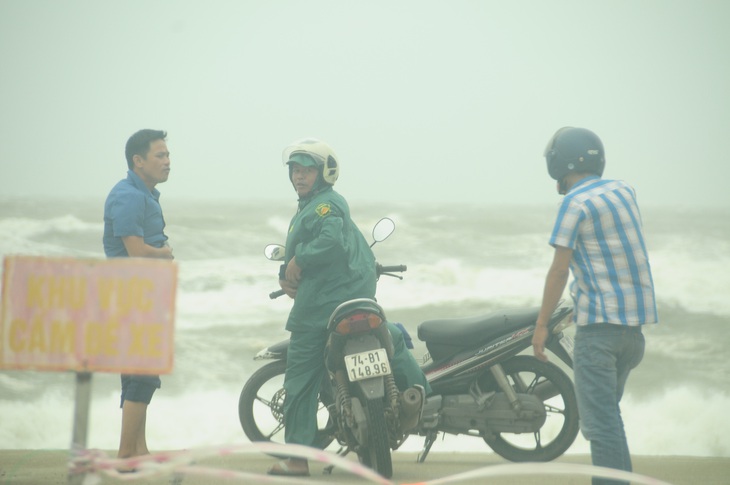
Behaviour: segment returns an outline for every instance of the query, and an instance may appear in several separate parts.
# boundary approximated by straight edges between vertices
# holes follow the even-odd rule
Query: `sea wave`
[[[730,245],[723,241],[716,241],[720,247],[725,246],[728,252],[702,252],[693,247],[682,249],[676,246],[654,251],[650,254],[656,292],[664,301],[691,311],[699,311],[722,316],[730,316],[730,298],[726,298],[730,290]]]
[[[267,243],[283,242],[293,208],[285,206],[194,204],[165,207],[169,232],[180,270],[176,307],[175,373],[163,377],[163,385],[150,408],[148,439],[152,446],[171,449],[245,441],[234,414],[241,385],[259,363],[252,360],[256,351],[287,336],[283,326],[293,301],[287,297],[271,301],[267,295],[278,288],[278,263],[265,260],[262,250]],[[730,237],[713,216],[704,224],[696,214],[669,214],[649,231],[648,243],[659,305],[660,324],[647,329],[647,353],[641,366],[631,375],[623,409],[633,453],[730,456],[726,410],[730,404],[727,388],[730,378],[725,349],[730,300]],[[408,264],[402,280],[381,276],[377,297],[389,316],[404,323],[414,336],[419,323],[428,319],[479,315],[505,307],[539,306],[545,277],[553,252],[546,242],[552,217],[504,208],[481,212],[437,210],[413,206],[389,211],[398,228],[390,239],[373,247],[382,264]],[[73,383],[69,373],[0,372],[0,448],[62,448],[68,445],[72,423]],[[101,202],[92,208],[68,203],[55,205],[0,205],[0,256],[15,254],[103,258]],[[89,445],[113,450],[118,444],[118,375],[95,375]],[[433,451],[472,450],[475,439],[447,436]],[[366,237],[383,210],[365,207],[357,216]],[[570,452],[588,452],[580,437]],[[421,447],[417,436],[403,446]],[[417,356],[423,355],[423,343],[416,341]],[[179,423],[194,423],[192,432]]]
[[[101,224],[97,223],[86,222],[71,214],[66,215],[45,219],[22,218],[14,217],[0,219],[0,234],[7,235],[13,235],[18,238],[32,238],[56,233],[60,234],[81,233],[99,233]]]
[[[730,457],[730,421],[723,419],[730,404],[730,394],[722,390],[704,390],[688,386],[678,386],[648,398],[636,398],[627,393],[622,402],[622,414],[632,454],[644,455]],[[165,392],[165,381],[163,376],[163,388],[157,392],[148,411],[147,442],[156,449],[186,449],[248,442],[240,427],[237,414],[239,388],[213,389],[198,388],[193,382],[186,394],[174,395]],[[62,449],[67,447],[71,437],[73,413],[72,393],[53,390],[32,401],[14,401],[0,400],[0,414],[5,417],[0,433],[0,449]],[[94,393],[90,412],[88,446],[92,448],[116,449],[121,425],[118,390]],[[493,453],[481,439],[466,436],[444,435],[433,447],[432,453],[482,450],[486,453]],[[566,454],[585,454],[590,452],[589,444],[579,435]],[[421,451],[423,444],[423,437],[411,436],[400,449],[404,451]]]
[[[481,301],[490,307],[540,305],[549,259],[546,255],[539,264],[522,267],[511,267],[507,264],[480,266],[469,261],[452,258],[438,259],[425,263],[408,264],[408,271],[402,274],[402,280],[381,276],[378,286],[377,297],[386,307],[404,309],[439,304],[451,304],[468,301]],[[181,261],[180,298],[194,298],[196,307],[200,310],[210,307],[236,312],[250,306],[265,312],[269,305],[268,294],[278,288],[278,264],[265,261],[263,257],[203,260],[192,268],[192,262]],[[730,290],[730,259],[702,260],[672,253],[654,255],[652,264],[657,300],[660,307],[660,320],[662,307],[677,307],[690,312],[705,313],[726,317],[730,316],[730,300],[726,296]],[[567,287],[563,298],[571,300]]]

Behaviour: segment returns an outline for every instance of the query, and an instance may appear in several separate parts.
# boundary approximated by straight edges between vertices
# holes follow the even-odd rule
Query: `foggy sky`
[[[126,172],[124,145],[129,135],[141,128],[167,129],[173,169],[168,182],[158,187],[165,198],[296,199],[280,157],[288,142],[310,135],[330,143],[342,161],[341,176],[336,188],[353,202],[375,196],[395,201],[554,204],[559,200],[541,153],[555,129],[567,125],[591,128],[603,139],[607,155],[606,177],[624,179],[636,187],[641,205],[730,206],[727,142],[730,123],[730,2],[701,0],[577,1],[234,1],[79,1],[0,0],[0,195],[103,197]]]

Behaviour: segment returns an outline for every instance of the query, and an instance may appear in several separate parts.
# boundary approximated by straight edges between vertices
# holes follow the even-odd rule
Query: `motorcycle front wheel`
[[[554,460],[563,454],[573,443],[579,430],[579,419],[577,403],[573,384],[569,377],[558,367],[553,364],[540,361],[532,356],[515,356],[503,364],[504,371],[510,384],[517,393],[536,395],[545,405],[546,421],[540,429],[533,433],[499,433],[484,437],[485,442],[498,454],[508,460],[515,462],[544,462]]]
[[[242,389],[239,399],[238,412],[241,425],[246,436],[251,442],[264,441],[273,442],[281,444],[285,443],[284,428],[284,415],[283,411],[285,392],[283,385],[286,366],[286,361],[278,360],[265,365],[253,373]],[[317,415],[318,431],[314,446],[324,450],[333,440],[332,434],[326,430],[330,420],[329,413],[320,399]]]

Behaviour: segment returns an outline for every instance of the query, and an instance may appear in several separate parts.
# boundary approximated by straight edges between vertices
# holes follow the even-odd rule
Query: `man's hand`
[[[559,301],[565,288],[569,274],[569,265],[573,254],[573,250],[569,248],[559,246],[555,246],[555,251],[553,261],[546,277],[541,307],[538,316],[532,342],[535,357],[544,362],[549,361],[544,351],[545,343],[548,337],[548,331],[547,324]]]
[[[296,297],[297,289],[297,285],[292,284],[286,280],[279,280],[279,284],[282,289],[289,297],[293,299]]]
[[[172,246],[169,245],[169,243],[165,242],[162,249],[166,249],[169,251],[169,255],[167,256],[163,256],[164,259],[175,259],[173,254],[173,250]]]
[[[296,264],[296,258],[294,255],[287,265],[285,273],[285,280],[296,287],[301,279],[301,275],[302,271],[300,267]]]
[[[537,325],[534,331],[532,341],[534,356],[540,360],[544,362],[548,362],[548,358],[544,351],[544,346],[548,336],[548,331],[547,326],[543,325]]]
[[[145,243],[143,237],[137,236],[123,236],[122,241],[129,257],[142,257],[164,259],[174,259],[171,246],[166,243],[161,247],[159,248],[151,246]]]

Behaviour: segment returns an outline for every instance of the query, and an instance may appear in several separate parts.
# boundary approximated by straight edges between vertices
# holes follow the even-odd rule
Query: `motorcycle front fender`
[[[289,339],[278,342],[260,351],[254,356],[254,360],[286,360],[289,343]]]
[[[369,399],[383,399],[385,395],[385,385],[383,377],[374,378],[358,381],[354,384],[360,388],[364,398]]]

